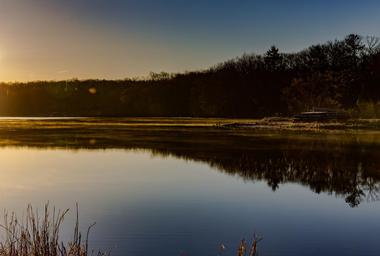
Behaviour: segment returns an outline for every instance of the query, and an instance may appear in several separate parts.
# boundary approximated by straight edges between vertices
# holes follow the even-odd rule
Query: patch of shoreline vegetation
[[[27,132],[31,133],[36,131],[65,132],[78,131],[78,135],[82,132],[100,131],[103,129],[112,129],[119,131],[132,129],[147,130],[185,130],[196,132],[203,129],[217,129],[221,131],[233,130],[245,130],[248,132],[258,130],[281,131],[326,132],[344,133],[351,132],[376,132],[380,130],[380,119],[354,119],[340,120],[318,121],[297,121],[293,118],[284,118],[274,117],[259,119],[238,119],[216,118],[46,118],[42,117],[38,118],[20,118],[4,117],[0,119],[0,133],[6,137],[7,133]]]
[[[50,208],[46,203],[44,210],[43,215],[39,217],[38,210],[34,210],[30,204],[27,208],[24,219],[19,219],[14,212],[9,215],[5,212],[4,223],[0,227],[5,234],[5,239],[0,241],[0,255],[3,256],[85,256],[89,255],[106,256],[106,253],[90,251],[89,246],[89,234],[90,230],[94,224],[89,227],[84,238],[79,230],[78,205],[77,210],[76,221],[73,234],[73,238],[68,242],[63,242],[60,237],[60,233],[63,222],[69,209],[63,211]]]

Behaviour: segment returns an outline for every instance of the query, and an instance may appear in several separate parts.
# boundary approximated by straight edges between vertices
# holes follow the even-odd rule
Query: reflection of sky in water
[[[325,194],[317,194],[302,186],[295,184],[282,185],[275,194],[265,182],[244,182],[241,178],[228,176],[212,169],[208,165],[172,158],[152,157],[150,153],[139,151],[108,150],[102,151],[85,151],[43,150],[20,148],[2,148],[0,152],[0,202],[2,208],[22,212],[28,202],[40,207],[48,200],[59,208],[74,208],[75,202],[79,202],[81,221],[84,228],[96,220],[97,224],[91,235],[91,242],[93,246],[112,250],[113,255],[146,255],[154,253],[160,255],[178,255],[182,251],[192,255],[216,255],[218,242],[224,241],[230,251],[230,255],[234,255],[239,240],[244,237],[249,238],[255,230],[264,236],[264,240],[260,246],[263,255],[376,255],[379,250],[380,224],[378,220],[380,206],[379,202],[363,203],[357,208],[350,208],[343,199]],[[70,234],[66,228],[63,235]],[[71,224],[72,214],[67,223]]]

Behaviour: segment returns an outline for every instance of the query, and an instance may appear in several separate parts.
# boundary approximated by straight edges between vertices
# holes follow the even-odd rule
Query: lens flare
[[[90,94],[96,94],[97,93],[97,89],[93,87],[91,88],[88,89],[88,90]]]

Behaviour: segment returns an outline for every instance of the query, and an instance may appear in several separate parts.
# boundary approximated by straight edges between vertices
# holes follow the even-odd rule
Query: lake
[[[268,131],[248,129],[219,129],[209,125],[185,125],[177,120],[175,124],[151,125],[153,121],[147,123],[127,120],[4,120],[0,121],[0,202],[1,208],[22,215],[29,203],[41,209],[46,202],[61,209],[71,208],[62,233],[63,240],[71,236],[75,212],[75,203],[79,204],[80,227],[85,231],[93,222],[97,223],[90,234],[90,247],[110,251],[112,255],[217,255],[220,242],[227,246],[224,255],[235,255],[240,240],[244,238],[250,241],[255,232],[264,237],[258,247],[260,255],[376,255],[380,250],[380,201],[380,132],[330,132]]]

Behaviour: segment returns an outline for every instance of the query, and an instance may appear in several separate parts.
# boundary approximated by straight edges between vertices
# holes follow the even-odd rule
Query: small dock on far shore
[[[303,122],[308,121],[318,121],[339,120],[343,120],[348,118],[348,116],[344,111],[340,110],[325,108],[316,108],[311,111],[305,112],[299,113],[301,114],[294,115],[295,121]]]

